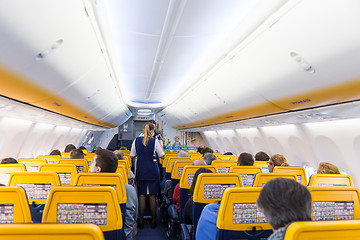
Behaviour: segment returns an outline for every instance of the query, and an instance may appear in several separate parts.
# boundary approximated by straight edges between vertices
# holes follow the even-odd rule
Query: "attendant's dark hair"
[[[67,153],[69,153],[73,150],[77,148],[72,144],[68,144],[65,148],[64,152]]]
[[[252,155],[248,153],[241,153],[239,156],[237,163],[237,165],[242,166],[253,166],[254,164],[254,159]]]
[[[211,170],[203,167],[200,168],[195,172],[192,183],[189,190],[190,195],[193,196],[194,191],[198,176],[202,173],[214,173]]]
[[[104,172],[115,173],[117,169],[118,165],[118,160],[115,154],[112,152],[108,150],[104,149],[99,149],[98,151],[97,149],[95,153],[96,157],[96,165],[94,166],[97,166],[101,168],[101,172]]]
[[[144,136],[142,141],[144,146],[147,146],[147,144],[149,140],[152,136],[151,134],[151,130],[154,130],[155,128],[154,124],[150,123],[148,123],[144,126],[143,133]]]
[[[255,154],[255,161],[269,161],[270,158],[269,155],[264,152],[261,151]]]
[[[11,157],[7,158],[5,158],[1,160],[1,164],[17,164],[18,163],[16,159]]]
[[[311,221],[312,203],[312,198],[308,189],[304,186],[293,179],[280,178],[276,178],[267,182],[262,189],[257,200],[257,204],[264,214],[270,225],[276,230],[285,226],[294,221]]]

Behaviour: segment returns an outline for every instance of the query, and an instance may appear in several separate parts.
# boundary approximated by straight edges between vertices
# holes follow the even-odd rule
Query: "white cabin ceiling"
[[[229,0],[225,1],[219,0],[0,0],[0,84],[11,85],[11,92],[6,86],[1,89],[0,95],[70,117],[84,122],[107,127],[121,124],[140,108],[150,109],[154,112],[160,111],[160,115],[170,125],[180,128],[199,127],[203,121],[207,125],[327,105],[360,99],[360,94],[349,87],[339,94],[330,91],[314,95],[312,91],[319,91],[352,81],[359,82],[360,71],[356,63],[360,61],[360,32],[357,25],[360,21],[360,1],[356,0]],[[40,88],[48,94],[32,94],[22,88],[21,81],[11,84],[3,72],[11,72],[36,88]],[[236,113],[262,104],[271,108],[267,111],[250,112],[245,117]],[[310,66],[314,68],[314,74],[302,70]],[[308,102],[302,103],[307,94],[311,95]],[[74,115],[67,109],[68,105],[74,108]],[[297,63],[296,53],[303,59]],[[39,60],[39,54],[44,57]]]

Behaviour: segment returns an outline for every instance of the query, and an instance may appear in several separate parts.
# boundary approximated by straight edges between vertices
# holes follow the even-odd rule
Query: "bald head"
[[[206,163],[202,160],[193,160],[195,161],[191,164],[194,165],[206,165]]]

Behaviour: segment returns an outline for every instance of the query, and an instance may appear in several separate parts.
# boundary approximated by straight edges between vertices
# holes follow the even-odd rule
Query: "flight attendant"
[[[163,158],[165,154],[158,140],[152,137],[155,130],[155,126],[151,123],[147,123],[144,127],[143,132],[143,136],[140,136],[135,139],[132,145],[130,155],[133,159],[137,155],[136,172],[136,176],[139,198],[139,217],[138,226],[141,230],[144,226],[143,218],[144,216],[146,195],[149,195],[150,208],[152,217],[152,228],[156,228],[156,195],[160,190],[160,174],[156,159],[154,158],[154,154],[157,153],[159,157]]]

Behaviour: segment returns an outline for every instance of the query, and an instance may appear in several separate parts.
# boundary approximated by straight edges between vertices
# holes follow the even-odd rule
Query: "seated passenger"
[[[202,155],[205,156],[205,154],[210,153],[214,153],[214,152],[211,148],[207,147],[205,147],[202,151]]]
[[[134,234],[136,234],[136,224],[138,204],[138,199],[137,194],[135,188],[130,185],[125,183],[125,186],[127,198],[126,207],[124,227],[124,231],[127,239],[133,239]],[[95,155],[90,165],[90,172],[95,172],[99,173],[102,172],[115,173],[117,169],[118,165],[118,160],[115,154],[109,150],[103,149],[95,151]]]
[[[123,146],[119,148],[121,149],[119,150],[127,150],[127,148]]]
[[[254,159],[252,155],[248,153],[245,152],[240,154],[238,159],[237,161],[237,165],[240,166],[253,166],[254,164]]]
[[[312,203],[312,198],[310,192],[306,187],[294,180],[283,178],[276,178],[266,183],[261,191],[257,200],[257,205],[259,209],[261,209],[272,228],[274,232],[267,240],[276,240],[284,238],[286,227],[289,223],[296,221],[311,221]]]
[[[129,168],[129,177],[128,182],[131,186],[135,187],[136,186],[135,183],[135,175]],[[124,155],[124,153],[120,150],[116,150],[115,149],[114,154],[117,156],[118,160],[125,160]]]
[[[80,146],[79,149],[83,150],[87,150],[86,147],[82,146]]]
[[[84,157],[85,155],[81,149],[75,149],[71,151],[70,154],[70,159],[84,159]]]
[[[200,152],[198,153],[203,154],[203,150],[207,147],[202,145],[198,147],[197,152]]]
[[[61,156],[61,152],[57,149],[53,150],[52,150],[49,155],[57,155]]]
[[[114,154],[117,156],[118,160],[125,160],[124,155],[124,153],[120,150],[116,150],[115,149]]]
[[[193,196],[195,187],[199,174],[204,173],[214,173],[210,170],[202,167],[203,168],[200,168],[195,172],[192,183],[189,190],[190,196],[184,207],[184,220],[185,224],[193,224],[192,212],[193,206]]]
[[[180,151],[177,155],[177,157],[189,157],[188,153],[184,151]]]
[[[217,160],[216,156],[212,153],[205,153],[203,158],[204,162],[208,165],[211,165],[212,161]]]
[[[220,205],[219,203],[210,203],[212,204],[207,204],[203,209],[200,217],[198,223],[196,231],[196,240],[215,240],[216,238],[217,229],[216,225],[218,213]]]
[[[273,168],[276,166],[289,166],[289,164],[288,164],[286,159],[283,155],[279,154],[275,154],[277,155],[273,155],[270,159],[268,164],[268,168],[270,173],[273,172]]]
[[[72,144],[68,144],[65,148],[64,151],[65,153],[69,153],[73,150],[77,148]]]
[[[231,152],[226,152],[222,155],[233,155],[233,153]]]
[[[317,172],[319,174],[340,174],[339,168],[334,165],[330,163],[326,162],[321,162],[319,165]]]
[[[261,151],[255,154],[255,161],[269,161],[270,157],[264,152]]]
[[[18,163],[17,160],[11,157],[7,158],[5,158],[1,160],[1,164],[17,164]]]

